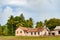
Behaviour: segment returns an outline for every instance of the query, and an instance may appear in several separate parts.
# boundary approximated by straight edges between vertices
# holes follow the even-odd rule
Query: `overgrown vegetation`
[[[2,26],[0,24],[0,35],[2,36],[3,35],[7,35],[5,36],[12,35],[10,36],[15,35],[15,30],[20,26],[26,27],[29,28],[33,28],[33,20],[34,19],[30,18],[26,20],[23,14],[22,14],[19,16],[14,17],[13,15],[10,16],[6,24]],[[36,22],[36,26],[34,27],[38,28],[41,27],[46,26],[51,30],[53,30],[56,26],[60,26],[60,19],[52,18],[53,19],[46,20],[45,19],[43,23],[42,21]]]

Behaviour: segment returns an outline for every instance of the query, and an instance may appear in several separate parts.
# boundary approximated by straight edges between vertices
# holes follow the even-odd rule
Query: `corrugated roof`
[[[54,30],[60,30],[60,26],[56,26]]]

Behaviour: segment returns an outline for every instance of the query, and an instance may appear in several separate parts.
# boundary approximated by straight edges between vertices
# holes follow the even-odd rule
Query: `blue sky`
[[[7,21],[10,16],[10,15],[19,16],[22,12],[27,20],[29,18],[32,17],[34,21],[34,22],[41,21],[46,20],[44,19],[56,18],[60,18],[60,0],[0,0],[0,24],[2,24],[2,25],[6,24]]]

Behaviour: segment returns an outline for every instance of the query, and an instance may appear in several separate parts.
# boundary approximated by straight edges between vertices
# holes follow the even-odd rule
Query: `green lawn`
[[[60,36],[50,36],[38,37],[33,37],[29,36],[31,37],[25,36],[0,36],[0,40],[60,40]]]

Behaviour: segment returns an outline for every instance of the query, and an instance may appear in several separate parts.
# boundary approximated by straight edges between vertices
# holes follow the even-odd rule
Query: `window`
[[[38,31],[38,36],[40,34]]]
[[[44,35],[48,35],[46,33],[46,31]]]
[[[60,30],[59,33],[60,35]]]
[[[22,31],[19,32],[22,33]]]
[[[49,34],[50,36],[50,33]]]
[[[55,35],[55,33],[52,33],[52,35]]]
[[[32,31],[31,34],[32,35],[33,35]]]
[[[18,35],[18,30],[17,33]]]
[[[36,32],[33,33],[36,35]]]

